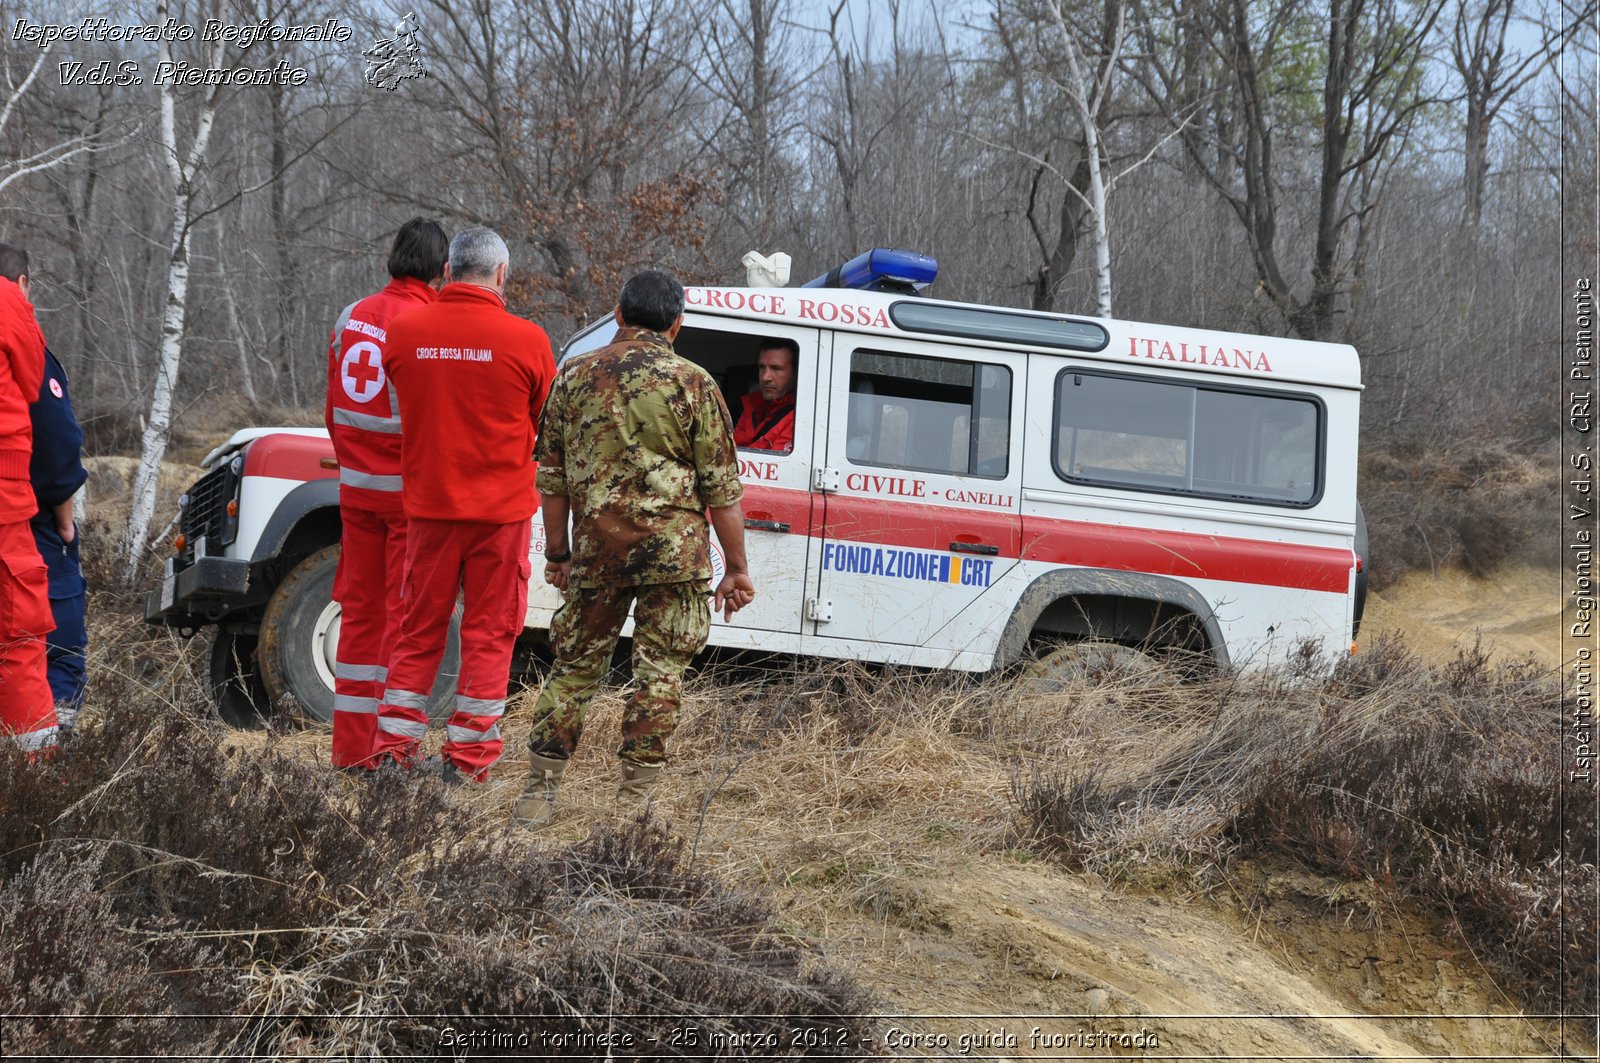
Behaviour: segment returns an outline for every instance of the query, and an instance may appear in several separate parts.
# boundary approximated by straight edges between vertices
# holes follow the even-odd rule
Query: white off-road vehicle
[[[789,453],[740,449],[749,564],[760,593],[751,607],[711,627],[712,646],[981,672],[1004,667],[1046,650],[1067,667],[1090,645],[1176,653],[1217,668],[1261,669],[1312,653],[1327,662],[1353,651],[1365,593],[1365,533],[1355,493],[1361,376],[1351,346],[933,300],[918,294],[934,277],[930,258],[876,249],[802,287],[692,287],[677,350],[717,378],[735,415],[754,383],[757,352],[764,339],[786,338],[798,344],[795,440]],[[290,693],[307,717],[329,719],[339,607],[330,598],[340,536],[337,467],[325,432],[260,428],[241,431],[206,459],[208,471],[184,496],[178,549],[146,604],[146,619],[192,631],[215,626],[211,675],[222,717],[243,724]],[[560,598],[535,575],[525,621],[533,638],[547,629]],[[615,325],[607,319],[578,332],[563,349],[562,360],[609,343]],[[434,692],[442,712],[454,675],[452,655]],[[543,520],[534,516],[532,554],[543,553]]]

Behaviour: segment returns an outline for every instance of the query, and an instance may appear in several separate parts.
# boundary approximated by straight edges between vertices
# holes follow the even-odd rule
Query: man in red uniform
[[[734,443],[740,447],[788,453],[793,449],[796,373],[798,344],[792,339],[763,339],[758,357],[758,374],[759,392],[745,396],[743,411],[734,432]]]
[[[537,424],[556,369],[544,330],[507,312],[503,296],[509,259],[505,242],[491,230],[474,227],[451,241],[445,286],[436,302],[392,321],[383,362],[399,396],[407,532],[400,635],[390,661],[378,722],[377,750],[406,766],[415,766],[427,723],[424,707],[444,651],[448,627],[458,591],[462,592],[461,667],[454,710],[443,749],[446,779],[462,774],[482,782],[503,750],[498,724],[505,707],[512,649],[526,613],[531,518],[538,507],[533,456]]]
[[[391,321],[402,312],[436,300],[449,244],[438,222],[415,217],[397,232],[387,263],[392,281],[382,290],[344,308],[335,326],[329,348],[325,417],[340,469],[341,552],[333,593],[342,610],[336,660],[331,762],[338,768],[376,768],[377,713],[389,658],[399,632],[400,590],[405,552],[405,517],[402,506],[400,411],[382,362]]]
[[[0,734],[33,755],[56,746],[57,721],[46,669],[46,636],[54,627],[48,596],[47,568],[35,545],[29,523],[38,506],[29,477],[32,437],[29,405],[38,395],[44,379],[45,341],[23,287],[0,275]],[[9,245],[0,244],[0,254],[21,253]]]

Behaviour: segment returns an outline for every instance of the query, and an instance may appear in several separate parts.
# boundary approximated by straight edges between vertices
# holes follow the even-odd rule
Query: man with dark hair
[[[613,315],[620,327],[611,345],[572,361],[556,379],[539,435],[538,472],[546,534],[545,579],[564,593],[550,631],[557,662],[537,701],[530,745],[531,776],[513,814],[519,825],[539,828],[552,817],[560,779],[580,738],[586,707],[608,667],[621,627],[634,608],[633,673],[637,684],[622,721],[619,799],[645,802],[666,760],[665,742],[675,727],[683,672],[709,635],[708,581],[713,574],[706,514],[716,531],[725,560],[725,574],[715,589],[714,605],[727,619],[755,597],[745,558],[740,485],[729,414],[716,383],[703,369],[677,355],[671,345],[683,323],[683,287],[665,272],[645,271],[626,282]]]
[[[66,735],[75,724],[86,686],[86,585],[82,574],[80,548],[72,500],[89,475],[81,462],[83,437],[68,394],[66,373],[54,355],[46,346],[44,382],[30,408],[32,447],[29,477],[38,507],[30,522],[34,543],[47,569],[47,590],[54,627],[47,637],[47,679],[55,703],[60,735]],[[9,245],[0,245],[0,275],[16,283],[23,295],[31,299],[32,283],[26,252]]]
[[[758,355],[758,377],[759,391],[746,396],[740,420],[734,431],[734,440],[739,447],[788,453],[793,449],[795,409],[795,393],[799,347],[793,339],[772,338],[762,340]]]
[[[416,766],[427,727],[426,700],[437,676],[458,591],[464,599],[460,630],[461,668],[443,750],[444,779],[484,781],[504,748],[498,725],[506,704],[512,652],[526,613],[531,519],[538,506],[533,457],[538,421],[555,369],[548,338],[540,327],[508,312],[503,298],[510,256],[503,238],[487,228],[470,228],[450,243],[445,286],[437,302],[395,319],[383,359],[398,395],[402,417],[404,503],[407,523],[400,633],[391,656],[377,723],[377,751],[407,767]]]
[[[401,312],[433,302],[442,279],[448,245],[443,228],[435,221],[415,217],[400,227],[387,260],[391,282],[380,291],[343,309],[333,331],[328,352],[325,417],[340,469],[341,552],[333,592],[342,609],[335,665],[335,692],[331,762],[338,767],[356,770],[376,768],[377,713],[388,661],[398,635],[406,524],[402,501],[400,411],[383,362],[390,324]]]
[[[32,429],[29,406],[37,398],[45,378],[45,342],[27,295],[27,256],[20,248],[0,243],[0,393],[0,733],[34,756],[57,745],[57,722],[46,670],[46,636],[54,626],[49,603],[47,570],[28,526],[39,506],[29,479],[32,444]]]

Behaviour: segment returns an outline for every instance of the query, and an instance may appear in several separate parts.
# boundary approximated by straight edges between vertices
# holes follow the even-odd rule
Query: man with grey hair
[[[504,297],[510,257],[504,240],[490,229],[472,227],[451,240],[443,289],[435,302],[399,315],[390,325],[383,363],[400,403],[402,492],[407,529],[399,635],[387,667],[386,686],[380,702],[375,754],[416,768],[427,725],[425,703],[436,677],[458,591],[462,596],[461,669],[443,751],[444,778],[484,781],[503,748],[498,724],[505,707],[512,649],[526,612],[531,519],[538,507],[533,457],[538,421],[556,371],[548,339],[540,327],[507,312]]]

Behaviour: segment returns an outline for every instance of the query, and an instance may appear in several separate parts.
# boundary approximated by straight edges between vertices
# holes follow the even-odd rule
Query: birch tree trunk
[[[182,358],[189,273],[189,249],[195,178],[205,159],[219,98],[219,89],[213,88],[201,104],[193,140],[185,158],[180,158],[176,116],[177,88],[168,82],[160,91],[161,150],[174,184],[166,290],[160,337],[160,351],[149,415],[142,435],[140,458],[134,479],[130,517],[119,552],[123,565],[123,585],[130,587],[136,582],[148,543],[149,524],[155,512],[160,471],[170,437],[174,398]],[[164,36],[160,43],[160,61],[171,61],[171,45]],[[221,66],[221,42],[214,46],[210,60],[212,67]],[[164,0],[157,7],[157,23],[165,23],[169,3]]]
[[[1120,2],[1107,10],[1107,15],[1116,19],[1106,56],[1099,57],[1102,65],[1092,80],[1080,57],[1079,51],[1063,13],[1061,0],[1052,0],[1050,9],[1064,45],[1068,68],[1069,83],[1065,87],[1074,104],[1081,126],[1088,173],[1087,207],[1092,221],[1092,239],[1095,261],[1097,315],[1106,318],[1112,317],[1112,282],[1107,213],[1108,186],[1103,167],[1100,115],[1111,88],[1111,83],[1122,41],[1124,12]]]

